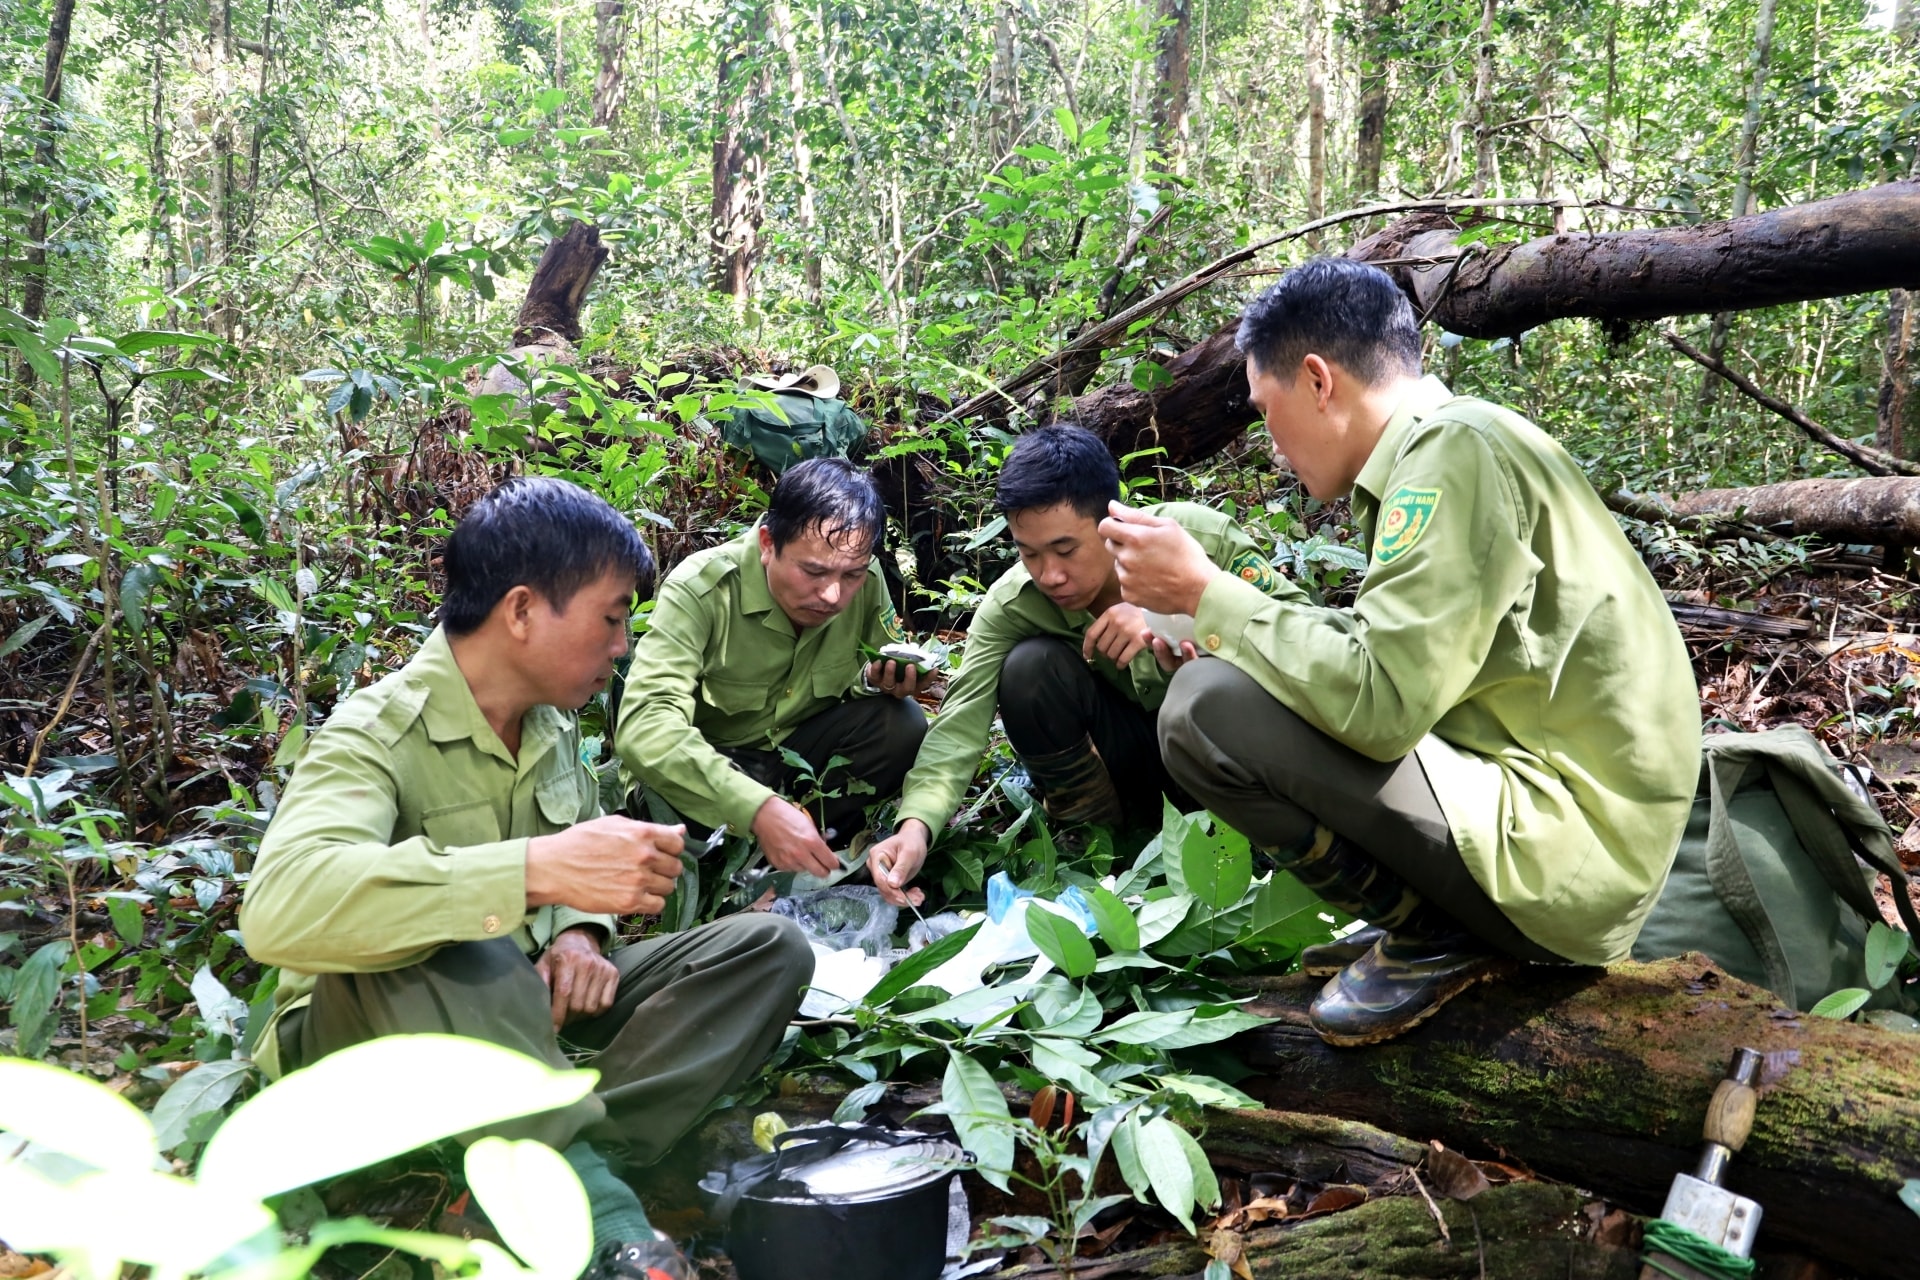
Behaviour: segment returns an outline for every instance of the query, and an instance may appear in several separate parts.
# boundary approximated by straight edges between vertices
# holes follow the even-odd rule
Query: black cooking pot
[[[818,1125],[781,1133],[775,1152],[708,1175],[699,1185],[715,1196],[714,1216],[726,1224],[725,1247],[741,1280],[936,1280],[945,1264],[951,1179],[971,1158],[953,1143],[927,1134],[862,1126]]]

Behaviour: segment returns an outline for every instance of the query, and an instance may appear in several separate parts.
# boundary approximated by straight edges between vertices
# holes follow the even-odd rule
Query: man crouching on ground
[[[1178,526],[1119,507],[1105,524],[1126,598],[1148,609],[1194,613],[1198,655],[1174,676],[1158,725],[1167,768],[1178,783],[1316,892],[1374,928],[1302,957],[1308,972],[1333,973],[1310,1012],[1317,1031],[1336,1046],[1378,1043],[1417,1025],[1457,992],[1514,961],[1603,964],[1624,958],[1665,881],[1696,790],[1700,748],[1698,701],[1687,653],[1656,584],[1583,474],[1559,444],[1515,413],[1421,377],[1419,328],[1407,301],[1384,271],[1355,262],[1323,259],[1295,269],[1246,308],[1238,335],[1254,403],[1306,492],[1324,501],[1349,493],[1371,562],[1351,609],[1318,608],[1297,588],[1278,600],[1220,572]]]
[[[557,1036],[590,1053],[601,1087],[572,1106],[500,1125],[492,1132],[541,1140],[562,1151],[590,1193],[596,1243],[606,1275],[678,1274],[678,1254],[649,1227],[637,1197],[614,1172],[654,1161],[699,1118],[707,1104],[742,1082],[778,1043],[811,974],[812,955],[797,927],[778,917],[748,914],[606,952],[620,914],[659,912],[681,869],[682,829],[599,815],[594,777],[582,763],[574,712],[605,685],[628,644],[630,608],[653,589],[653,559],[631,524],[597,496],[554,478],[511,478],[477,502],[451,535],[444,559],[448,585],[439,625],[406,666],[346,700],[308,745],[266,834],[240,919],[253,958],[283,968],[276,1021],[263,1038],[262,1064],[271,1075],[379,1035],[432,1032],[484,1039],[567,1069]]]

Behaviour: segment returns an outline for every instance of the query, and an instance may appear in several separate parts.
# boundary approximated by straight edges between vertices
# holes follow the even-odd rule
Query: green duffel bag
[[[735,404],[721,428],[723,441],[750,454],[779,475],[798,460],[822,457],[847,457],[850,449],[867,435],[869,425],[842,400],[792,392],[769,392],[770,406],[748,403]]]
[[[1843,778],[1840,766],[1808,731],[1790,727],[1755,733],[1724,733],[1705,736],[1699,789],[1668,882],[1633,947],[1633,958],[1643,961],[1702,951],[1730,974],[1773,991],[1783,1002],[1803,1011],[1839,988],[1868,988],[1864,948],[1869,925],[1881,918],[1873,897],[1875,871],[1890,875],[1909,935],[1920,934],[1890,829],[1873,804]],[[1907,1001],[1897,980],[1876,991],[1869,1007],[1906,1007]]]

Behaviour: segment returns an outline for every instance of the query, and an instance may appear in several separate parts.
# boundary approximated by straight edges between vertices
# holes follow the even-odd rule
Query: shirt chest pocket
[[[709,677],[702,684],[702,699],[722,715],[735,716],[760,710],[767,706],[771,687],[764,681],[723,679]]]
[[[575,772],[568,771],[546,779],[536,789],[536,801],[543,824],[550,831],[564,829],[579,821],[583,804],[584,779]]]
[[[498,822],[492,805],[484,800],[442,806],[423,812],[421,820],[423,832],[440,850],[446,850],[497,842],[501,837]]]

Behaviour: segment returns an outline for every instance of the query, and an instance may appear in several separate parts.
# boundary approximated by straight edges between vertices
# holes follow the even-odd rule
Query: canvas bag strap
[[[1729,803],[1749,774],[1750,759],[1747,752],[1726,749],[1729,745],[1716,734],[1705,742],[1710,801],[1710,814],[1705,856],[1708,879],[1718,900],[1746,936],[1765,967],[1769,989],[1790,1006],[1796,1001],[1793,973],[1786,952],[1767,913],[1745,863],[1729,813]]]

